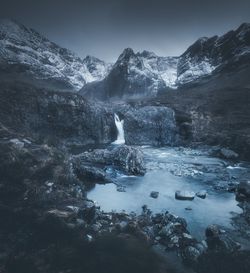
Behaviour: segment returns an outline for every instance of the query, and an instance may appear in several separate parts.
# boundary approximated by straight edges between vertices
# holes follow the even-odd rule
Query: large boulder
[[[145,106],[140,108],[132,108],[125,113],[124,114],[124,122],[125,140],[127,144],[132,145],[152,145],[156,146],[169,145],[173,145],[177,140],[177,129],[175,119],[175,114],[173,110],[167,107],[149,106]]]
[[[139,148],[127,146],[128,145],[122,145],[124,146],[119,146],[114,149],[111,153],[111,158],[113,158],[113,162],[116,166],[117,165],[123,169],[126,173],[134,175],[144,175],[146,170],[145,167],[143,154],[141,150]]]
[[[108,166],[112,165],[116,168],[130,175],[144,175],[146,170],[145,168],[144,159],[142,151],[138,148],[125,145],[120,145],[122,146],[117,146],[111,149],[97,149],[90,152],[85,152],[79,155],[73,157],[73,164],[75,172],[80,180],[84,180],[85,179],[97,182],[107,182],[112,180],[112,175],[105,171]]]
[[[240,182],[240,183],[237,188],[237,199],[250,199],[250,181],[244,181]]]

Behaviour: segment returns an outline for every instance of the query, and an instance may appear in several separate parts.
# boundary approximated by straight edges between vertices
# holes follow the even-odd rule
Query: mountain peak
[[[246,40],[247,43],[247,40],[250,45],[250,23],[244,23],[242,24],[241,24],[239,28],[236,31],[236,35],[241,39]]]
[[[240,31],[244,31],[245,30],[249,31],[250,29],[250,23],[248,23],[244,22],[246,23],[242,23],[237,30]]]
[[[132,48],[125,48],[121,55],[119,56],[118,60],[124,59],[129,60],[131,56],[136,56],[136,55]]]
[[[139,55],[146,58],[153,58],[158,57],[155,53],[150,51],[145,50],[137,54]]]
[[[0,31],[6,33],[6,34],[10,34],[17,33],[21,31],[27,31],[27,29],[26,27],[15,20],[6,18],[0,20]]]

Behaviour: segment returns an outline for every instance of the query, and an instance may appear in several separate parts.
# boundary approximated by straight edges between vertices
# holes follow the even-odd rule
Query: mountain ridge
[[[184,53],[176,57],[161,57],[150,51],[135,52],[130,48],[125,48],[114,64],[108,63],[93,56],[88,55],[82,59],[72,52],[52,42],[38,32],[19,23],[14,20],[5,19],[0,21],[0,79],[4,80],[13,78],[18,80],[31,79],[39,85],[49,86],[53,89],[65,91],[79,92],[84,96],[91,99],[107,99],[111,97],[121,97],[154,96],[163,90],[182,88],[186,85],[195,84],[203,79],[219,73],[236,70],[248,65],[250,61],[250,23],[242,23],[236,30],[232,30],[221,36],[201,37],[188,47]]]

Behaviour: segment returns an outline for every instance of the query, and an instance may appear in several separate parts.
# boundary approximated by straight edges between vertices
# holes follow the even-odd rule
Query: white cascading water
[[[116,114],[114,114],[114,117],[117,130],[117,139],[112,143],[115,144],[123,144],[125,143],[124,132],[123,123],[124,125],[124,120],[120,120],[119,116]]]

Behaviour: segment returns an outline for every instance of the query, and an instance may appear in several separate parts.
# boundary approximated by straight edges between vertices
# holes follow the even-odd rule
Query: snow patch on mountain
[[[87,68],[89,72],[88,79],[87,77],[85,78],[86,82],[87,83],[95,81],[99,81],[103,79],[107,76],[111,69],[113,64],[109,63],[107,63],[95,57],[91,56],[88,55],[83,61]]]
[[[209,59],[205,58],[204,60],[197,62],[192,61],[192,59],[187,59],[185,64],[188,68],[185,72],[180,75],[178,75],[178,84],[184,84],[195,80],[203,76],[205,76],[211,74],[216,68],[216,66],[214,66],[210,63]]]
[[[82,88],[86,83],[94,81],[101,80],[106,76],[110,69],[110,65],[96,58],[82,60],[69,50],[65,49],[50,41],[32,29],[26,27],[12,20],[1,20],[0,25],[0,62],[4,62],[8,64],[21,64],[29,67],[29,73],[38,79],[46,80],[52,79],[64,81],[72,86],[72,89],[76,91]],[[92,66],[97,68],[91,70]]]
[[[142,61],[145,67],[153,73],[158,75],[159,78],[162,79],[167,87],[176,88],[177,72],[178,57],[160,57],[153,53],[154,52],[143,51],[142,53],[138,53],[138,54],[142,59]]]

